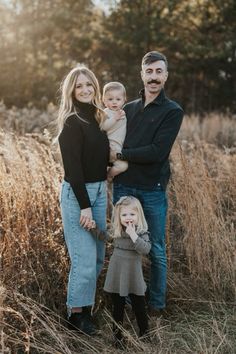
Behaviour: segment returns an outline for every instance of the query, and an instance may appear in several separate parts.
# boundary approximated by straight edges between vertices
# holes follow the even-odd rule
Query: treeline
[[[56,101],[60,81],[70,68],[78,62],[86,63],[96,73],[102,85],[109,80],[119,80],[126,86],[129,100],[136,97],[142,85],[139,74],[141,57],[149,50],[158,50],[164,52],[169,60],[169,79],[166,88],[168,95],[180,102],[187,112],[203,112],[217,110],[228,112],[236,112],[236,4],[235,0],[157,0],[137,0],[103,1],[110,5],[110,11],[104,13],[89,0],[0,0],[0,97],[7,105],[23,106],[30,102],[39,107]]]

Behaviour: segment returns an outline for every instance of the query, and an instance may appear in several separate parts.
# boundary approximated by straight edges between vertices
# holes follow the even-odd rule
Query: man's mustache
[[[148,84],[161,84],[161,82],[156,80],[152,80],[148,81]]]

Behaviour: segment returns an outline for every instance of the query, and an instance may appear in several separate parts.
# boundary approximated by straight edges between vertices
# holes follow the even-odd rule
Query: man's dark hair
[[[166,65],[166,69],[168,69],[168,63],[167,59],[165,55],[159,52],[155,51],[152,51],[145,54],[142,60],[142,66],[144,65],[148,65],[152,63],[160,60],[164,61]]]

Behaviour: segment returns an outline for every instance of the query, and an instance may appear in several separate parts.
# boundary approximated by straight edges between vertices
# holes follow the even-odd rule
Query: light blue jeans
[[[67,302],[68,314],[70,317],[71,308],[78,307],[90,306],[94,304],[97,278],[102,268],[105,254],[105,249],[104,242],[96,239],[79,224],[80,216],[80,206],[69,183],[63,180],[61,190],[60,201],[65,241],[67,246],[71,264],[69,274],[67,294]],[[93,218],[100,230],[106,230],[106,218],[107,194],[106,181],[101,182],[87,183],[86,186],[91,204]]]
[[[152,246],[150,253],[151,265],[150,282],[148,287],[149,293],[149,305],[156,309],[163,309],[166,305],[166,293],[167,271],[166,249],[165,238],[165,232],[167,208],[167,198],[166,193],[158,183],[152,190],[146,190],[140,186],[140,188],[113,183],[113,200],[115,204],[118,201],[120,197],[131,195],[139,199],[139,200],[142,205],[145,217],[147,221]]]

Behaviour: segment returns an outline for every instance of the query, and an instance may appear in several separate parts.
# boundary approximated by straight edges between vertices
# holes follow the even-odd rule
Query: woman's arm
[[[81,209],[86,209],[91,207],[90,200],[86,188],[84,180],[83,167],[82,162],[83,140],[83,136],[81,127],[76,116],[70,116],[66,121],[64,125],[63,129],[59,137],[59,143],[63,162],[65,173],[67,180],[70,184],[75,195],[77,199]]]

